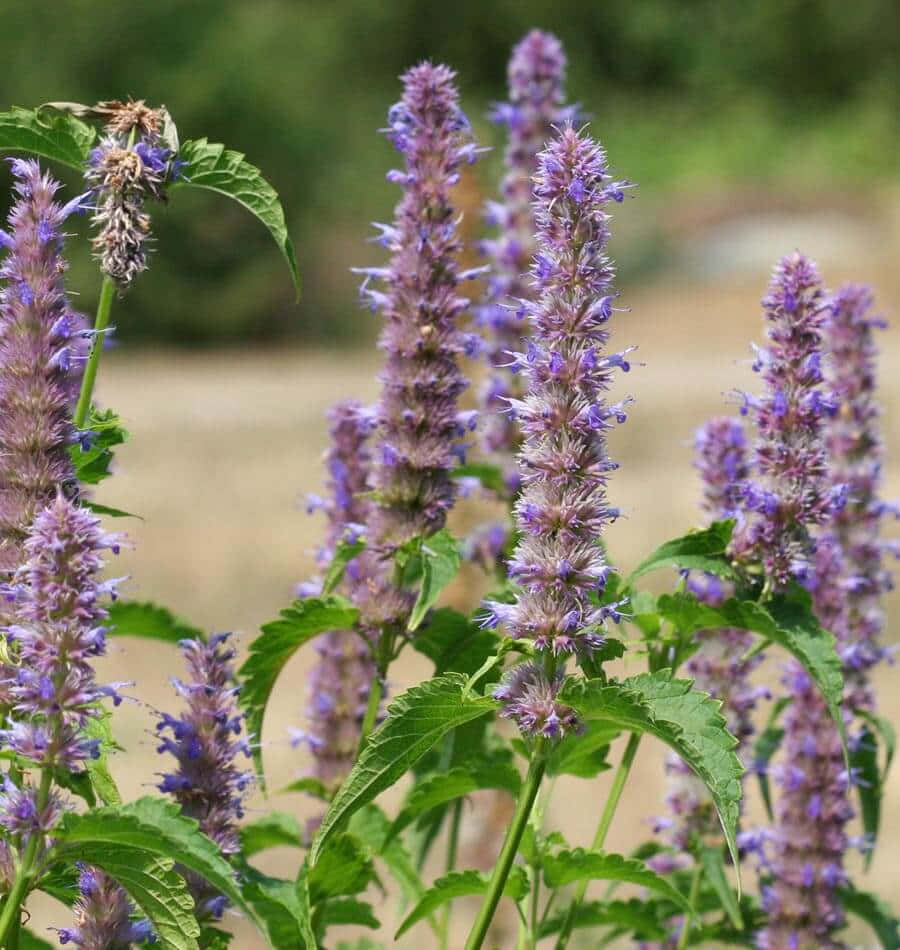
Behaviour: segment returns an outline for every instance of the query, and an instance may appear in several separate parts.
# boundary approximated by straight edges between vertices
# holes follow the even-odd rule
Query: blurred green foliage
[[[581,0],[267,0],[57,0],[53,3],[4,3],[2,53],[6,106],[57,100],[93,101],[130,96],[168,105],[184,138],[205,135],[246,153],[283,195],[306,287],[300,308],[294,306],[288,274],[263,228],[226,200],[185,191],[155,214],[159,252],[117,316],[122,337],[196,343],[293,337],[325,343],[372,333],[375,321],[357,307],[349,265],[380,261],[381,249],[364,244],[370,220],[387,220],[397,192],[383,180],[395,158],[376,130],[398,93],[397,75],[424,56],[445,61],[459,70],[464,102],[483,143],[503,144],[482,118],[489,102],[504,97],[505,67],[510,48],[531,25],[553,30],[564,41],[570,58],[569,94],[584,104],[618,171],[639,183],[645,209],[663,205],[665,195],[702,192],[714,185],[745,184],[816,188],[834,180],[849,191],[896,174],[900,7],[895,0],[628,0],[617,3]],[[499,149],[477,167],[475,184],[462,197],[474,229],[480,192],[490,194],[498,171]],[[87,252],[78,252],[71,277],[88,309],[96,292]],[[653,259],[652,235],[641,253]]]

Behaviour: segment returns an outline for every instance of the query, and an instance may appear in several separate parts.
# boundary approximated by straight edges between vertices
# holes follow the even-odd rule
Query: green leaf
[[[689,902],[670,882],[639,860],[601,851],[576,848],[545,857],[543,867],[545,883],[552,889],[583,880],[604,880],[631,883],[644,887],[674,902],[687,913],[691,912]]]
[[[425,623],[417,632],[412,641],[413,648],[427,657],[435,664],[435,675],[453,671],[472,676],[496,650],[499,640],[495,631],[483,628],[458,611],[451,608],[438,608],[431,611]]]
[[[347,565],[364,550],[366,545],[364,539],[360,538],[352,543],[346,540],[341,540],[338,544],[322,583],[322,596],[332,593],[340,583],[343,578]]]
[[[451,477],[456,480],[467,478],[475,478],[479,480],[484,488],[501,496],[508,496],[509,490],[506,485],[502,469],[498,466],[487,463],[467,463],[458,466],[450,472]]]
[[[228,149],[223,144],[209,143],[206,138],[182,142],[178,157],[184,164],[181,175],[172,187],[189,186],[212,190],[235,200],[253,214],[266,226],[285,258],[299,299],[300,283],[294,249],[288,233],[284,212],[277,192],[263,177],[259,169],[247,162],[242,153]]]
[[[774,704],[766,725],[755,741],[752,754],[753,768],[757,775],[761,794],[769,820],[774,822],[774,817],[771,800],[771,790],[768,772],[768,767],[770,762],[780,746],[786,731],[777,724],[781,714],[791,700],[787,697],[782,697]]]
[[[652,902],[643,899],[633,898],[629,900],[599,901],[582,902],[577,911],[572,929],[611,926],[626,930],[642,940],[651,941],[664,941],[668,934],[667,928],[654,917]],[[568,915],[568,908],[546,920],[541,926],[539,933],[542,938],[558,933],[561,929]]]
[[[305,793],[324,802],[329,802],[332,797],[328,789],[323,782],[316,778],[311,776],[307,776],[290,783],[281,790],[283,793],[294,792]]]
[[[108,606],[110,635],[119,636],[132,636],[163,641],[176,644],[185,639],[204,639],[204,633],[176,617],[168,609],[149,602],[118,600]]]
[[[420,553],[423,573],[421,585],[408,624],[409,631],[415,631],[419,626],[446,586],[455,578],[461,563],[459,542],[448,530],[442,529],[422,542]]]
[[[58,950],[58,944],[53,944],[37,936],[27,929],[21,929],[18,935],[18,946],[19,950]]]
[[[349,823],[349,831],[364,843],[371,854],[377,856],[385,865],[393,878],[399,884],[406,902],[419,901],[425,889],[409,853],[400,838],[389,839],[391,823],[377,805],[369,804],[354,814]]]
[[[93,513],[110,517],[119,518],[136,518],[140,520],[144,520],[141,516],[95,502],[88,500],[82,500],[81,505]]]
[[[261,635],[254,640],[249,649],[250,655],[239,671],[244,685],[239,698],[247,713],[248,731],[256,740],[254,757],[259,775],[263,777],[262,766],[261,737],[266,706],[277,678],[288,661],[301,646],[316,636],[328,631],[352,628],[358,616],[358,611],[344,598],[337,595],[294,600],[292,606],[280,612],[280,619],[263,625]]]
[[[174,871],[175,860],[120,841],[88,837],[79,840],[75,848],[69,840],[60,854],[73,862],[78,861],[100,868],[121,885],[154,927],[160,950],[198,950],[200,929],[193,914],[194,902],[182,877]],[[79,817],[68,814],[64,820],[64,827],[70,818]]]
[[[718,848],[709,847],[701,845],[699,849],[700,860],[707,879],[712,888],[715,892],[722,906],[735,928],[739,930],[743,929],[743,921],[737,896],[727,878],[722,850]]]
[[[583,778],[591,778],[610,767],[606,761],[610,743],[619,735],[621,730],[616,727],[600,722],[588,722],[581,734],[570,733],[552,747],[547,764],[547,775],[552,776],[567,774]]]
[[[877,840],[879,829],[883,791],[878,763],[878,747],[876,734],[866,725],[862,729],[850,753],[850,768],[856,770],[856,785],[859,801],[863,831],[870,839],[873,845]],[[869,847],[865,854],[865,865],[869,867],[874,851],[874,847]]]
[[[23,151],[42,158],[60,162],[82,172],[97,133],[93,128],[72,115],[42,109],[32,110],[14,106],[9,112],[0,113],[0,151]]]
[[[361,841],[352,834],[344,833],[331,837],[318,859],[308,872],[308,883],[310,898],[313,905],[324,899],[361,893],[375,877],[372,861]]]
[[[255,854],[272,847],[281,846],[301,847],[304,835],[303,830],[296,818],[292,815],[277,811],[272,811],[253,822],[241,826],[240,831],[241,853],[248,859]]]
[[[669,670],[651,674],[642,674],[618,683],[607,684],[598,680],[569,682],[561,692],[560,701],[572,706],[585,721],[596,721],[632,731],[653,734],[676,751],[708,787],[719,816],[733,860],[737,864],[736,830],[742,791],[741,780],[743,769],[735,751],[737,741],[728,733],[724,719],[719,711],[721,704],[707,694],[693,690],[691,681],[675,679]]]
[[[448,771],[427,776],[412,789],[405,804],[391,827],[390,836],[394,837],[428,811],[438,806],[462,797],[480,789],[489,788],[506,790],[515,797],[518,793],[521,783],[519,772],[508,762],[499,760],[495,762],[477,762],[452,768]]]
[[[466,677],[461,674],[450,673],[418,685],[401,695],[389,706],[386,719],[372,735],[324,817],[310,850],[309,861],[315,865],[327,841],[341,823],[392,785],[419,759],[451,731],[494,710],[497,704],[493,699],[465,693]]]
[[[234,938],[234,935],[226,932],[214,927],[203,925],[200,937],[200,946],[205,950],[227,950]]]
[[[412,911],[402,922],[395,935],[396,941],[416,923],[433,913],[438,907],[458,897],[485,894],[490,879],[488,875],[475,870],[451,872],[435,881]],[[513,867],[504,887],[503,894],[515,901],[521,900],[528,892],[527,876],[521,867]]]
[[[83,848],[122,846],[141,850],[150,854],[172,859],[180,865],[200,875],[238,906],[246,909],[232,869],[215,843],[200,831],[196,820],[183,816],[178,805],[158,798],[144,797],[128,804],[104,807],[82,814],[66,813],[56,834],[61,854],[67,854],[79,860],[88,860],[80,856]]]
[[[304,866],[296,882],[272,878],[245,864],[241,872],[243,898],[245,903],[251,906],[257,918],[262,921],[271,946],[275,948],[296,948],[300,950],[317,950],[318,945],[311,927],[311,916]]]
[[[128,431],[122,426],[120,418],[111,410],[100,411],[92,405],[84,431],[89,431],[94,434],[89,448],[85,451],[79,442],[69,447],[69,452],[75,471],[75,476],[81,483],[95,485],[106,478],[111,474],[110,466],[114,457],[113,448],[124,443],[129,437]]]
[[[381,924],[374,915],[371,904],[350,898],[342,898],[327,901],[317,907],[315,917],[317,930],[320,926],[323,930],[332,925],[356,925],[368,927],[374,930],[380,929]]]
[[[114,740],[111,727],[112,717],[108,710],[103,709],[100,714],[89,719],[84,731],[88,738],[98,740],[100,744],[98,758],[89,758],[85,764],[92,788],[96,796],[107,806],[121,804],[121,796],[110,771],[108,761],[110,752],[122,749]]]
[[[849,887],[839,890],[839,898],[845,910],[857,916],[868,924],[876,934],[884,950],[898,950],[900,946],[900,921],[885,902],[873,894]]]
[[[879,736],[885,748],[885,760],[881,774],[881,784],[885,783],[890,772],[896,744],[896,735],[895,730],[891,722],[885,718],[864,710],[858,710],[857,715],[864,719]]]
[[[701,571],[732,579],[736,576],[726,552],[730,542],[735,522],[731,519],[714,523],[704,530],[699,530],[666,542],[658,548],[634,570],[626,582],[626,587],[631,586],[636,579],[646,574],[664,567],[675,567]]]

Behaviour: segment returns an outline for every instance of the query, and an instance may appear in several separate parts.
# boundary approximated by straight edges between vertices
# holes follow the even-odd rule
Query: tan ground
[[[121,555],[118,571],[131,573],[127,597],[155,600],[211,630],[239,630],[244,644],[291,599],[292,585],[311,570],[310,552],[322,525],[298,508],[298,497],[322,485],[320,458],[325,445],[324,411],[335,400],[352,395],[368,401],[376,394],[377,357],[372,354],[281,350],[205,354],[110,352],[101,370],[100,399],[122,413],[134,437],[120,452],[117,477],[100,487],[97,500],[142,514],[145,520],[126,522],[135,549]],[[756,385],[747,361],[748,341],[760,338],[758,299],[768,274],[763,271],[750,281],[671,283],[641,292],[625,289],[633,312],[619,321],[618,342],[638,342],[640,365],[623,382],[637,398],[629,423],[613,435],[613,452],[622,464],[610,492],[628,514],[610,531],[609,545],[616,562],[627,568],[654,545],[695,523],[697,486],[690,465],[689,439],[695,426],[711,414],[726,410],[726,394],[736,387]],[[101,676],[134,679],[141,702],[126,706],[117,717],[117,737],[128,750],[114,760],[114,771],[126,796],[147,793],[161,764],[154,751],[152,708],[174,706],[168,678],[180,672],[176,650],[152,642],[114,641]],[[314,652],[307,650],[294,660],[278,683],[264,735],[271,787],[277,789],[306,768],[305,752],[291,750],[285,740],[287,727],[301,722],[306,674]],[[661,809],[662,783],[659,749],[645,742],[608,843],[611,849],[625,849],[649,832],[643,822]],[[573,843],[589,843],[609,780],[603,776],[592,782],[560,781],[549,809],[548,824],[560,826]],[[900,906],[900,769],[895,771],[885,800],[883,838],[866,884]],[[885,353],[881,373],[886,411],[884,422],[890,449],[886,494],[900,497],[900,472],[894,452],[900,441],[900,329],[884,333]],[[467,811],[473,829],[465,837],[461,864],[490,863],[502,836],[502,809],[491,817],[482,798]],[[900,295],[886,255],[859,261],[857,274],[880,285],[882,306],[897,323]],[[900,719],[900,692],[893,667],[879,672],[883,713]],[[288,874],[296,868],[301,853],[284,848],[267,855],[266,868]],[[300,796],[275,796],[271,804],[302,817],[314,813],[316,806]],[[394,669],[395,692],[423,673],[424,667],[411,660]],[[36,926],[65,923],[64,910],[35,902]],[[234,921],[240,950],[263,946],[243,923]],[[460,947],[471,904],[462,901],[453,907]],[[428,946],[427,928],[421,927],[398,946]],[[495,945],[514,947],[514,930],[500,929]],[[462,603],[473,594],[457,586],[448,596]],[[874,946],[869,934],[853,930],[858,946]],[[391,929],[386,925],[379,936],[390,946]],[[834,267],[829,274],[834,283],[844,274]],[[265,804],[256,797],[249,817]]]

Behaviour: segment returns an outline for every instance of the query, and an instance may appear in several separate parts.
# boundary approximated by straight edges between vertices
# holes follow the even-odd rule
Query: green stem
[[[22,904],[33,878],[33,870],[43,835],[38,833],[33,833],[29,840],[16,877],[0,913],[0,947],[8,947],[10,934],[18,927]],[[42,814],[48,802],[52,781],[51,769],[43,769],[41,783],[38,793],[36,805],[38,814]]]
[[[83,429],[89,412],[95,381],[104,342],[104,332],[108,326],[112,304],[116,289],[115,282],[107,275],[103,280],[94,326],[94,335],[83,375],[81,387],[73,421],[76,429]]]
[[[602,849],[634,760],[641,738],[640,733],[631,733],[623,757],[618,767],[592,843],[592,850]],[[588,884],[588,880],[582,880],[578,885],[556,944],[556,950],[562,950],[568,943],[580,905],[584,899]]]
[[[456,865],[463,804],[463,799],[458,799],[454,805],[449,832],[446,865],[446,872],[448,873],[454,870]],[[441,932],[440,950],[447,950],[449,937],[450,911],[450,906],[448,902],[443,908],[440,928]]]
[[[691,911],[691,915],[685,915],[677,946],[677,950],[684,950],[687,946],[690,928],[697,899],[699,892],[699,888],[702,875],[702,867],[699,863],[695,868],[692,880],[688,900]]]
[[[539,746],[535,751],[510,824],[482,904],[465,946],[465,950],[480,950],[488,931],[511,869],[532,808],[540,787],[546,765],[543,749]]]
[[[360,752],[364,748],[375,725],[383,693],[383,676],[379,673],[374,678],[368,699],[367,707],[361,727],[360,744]]]

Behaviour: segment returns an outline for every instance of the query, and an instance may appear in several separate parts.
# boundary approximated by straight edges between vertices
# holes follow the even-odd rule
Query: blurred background
[[[130,597],[160,601],[197,625],[241,631],[243,645],[291,599],[293,583],[309,574],[321,524],[305,515],[298,499],[322,486],[323,412],[337,398],[377,396],[376,318],[359,307],[351,266],[382,262],[381,248],[367,243],[370,221],[388,221],[398,192],[383,179],[396,157],[377,130],[398,93],[397,74],[426,56],[458,69],[463,101],[481,143],[495,147],[457,189],[468,239],[480,235],[479,205],[496,192],[503,136],[483,118],[490,103],[505,97],[505,66],[511,46],[533,25],[557,32],[569,55],[569,97],[582,103],[618,174],[639,184],[612,221],[623,300],[633,309],[616,325],[619,344],[638,343],[642,365],[625,380],[636,401],[629,423],[614,435],[613,452],[622,464],[610,492],[628,515],[609,532],[611,554],[626,569],[656,544],[698,521],[689,443],[694,427],[715,412],[735,411],[729,392],[757,384],[749,367],[749,343],[762,335],[758,304],[774,259],[798,246],[819,261],[829,287],[849,278],[873,284],[882,312],[896,325],[900,308],[900,168],[898,164],[900,7],[892,0],[647,0],[618,4],[525,0],[298,2],[294,0],[166,0],[132,5],[102,0],[58,0],[53,4],[6,4],[0,47],[6,106],[133,97],[168,105],[183,139],[204,136],[245,152],[281,193],[299,258],[304,298],[296,305],[285,266],[263,228],[236,205],[209,193],[180,190],[153,214],[158,246],[150,270],[114,309],[119,344],[100,368],[99,400],[122,413],[134,437],[118,454],[118,476],[101,487],[97,500],[143,515],[127,525],[134,547],[121,558]],[[177,654],[158,643],[116,642],[105,675],[138,680],[138,701],[123,709],[116,736],[127,749],[113,764],[124,791],[139,795],[156,781],[152,711],[176,702],[168,678],[180,672]],[[307,650],[290,665],[276,690],[264,737],[274,790],[305,770],[305,752],[288,747],[287,727],[302,723],[304,676],[315,653]],[[646,743],[609,844],[624,851],[650,832],[645,820],[660,811],[663,789],[660,755]],[[900,334],[894,325],[882,337],[888,496],[900,498]],[[576,844],[588,842],[608,785],[603,776],[591,783],[559,782],[550,816]],[[900,906],[900,776],[895,775],[884,806],[884,838],[865,885]],[[475,798],[463,863],[490,867],[505,818],[504,805],[491,798]],[[71,288],[86,311],[95,306],[98,280],[83,241],[71,241]],[[900,718],[894,669],[881,670],[883,713]],[[448,595],[461,605],[475,602],[481,581],[467,574]],[[316,806],[297,796],[275,796],[274,805],[306,818]],[[290,873],[300,856],[285,849],[267,855],[268,869]],[[411,659],[397,668],[394,692],[426,672]],[[456,514],[461,529],[480,515],[471,502]],[[61,925],[60,907],[47,905],[37,919]],[[875,946],[861,927],[850,933],[856,946]],[[240,948],[259,945],[237,921]],[[497,945],[512,946],[513,931],[499,931]],[[453,915],[464,931],[468,906]],[[73,190],[76,178],[57,168]]]

